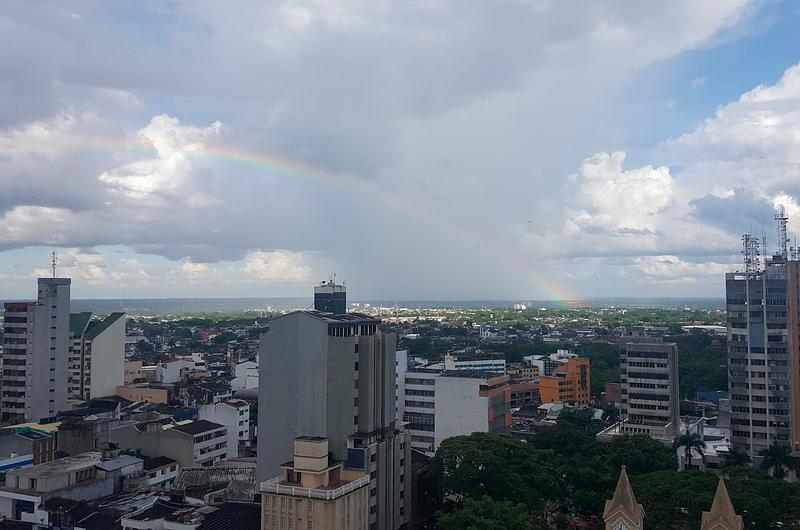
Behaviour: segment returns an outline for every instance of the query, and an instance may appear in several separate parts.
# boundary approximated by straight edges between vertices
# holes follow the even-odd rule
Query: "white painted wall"
[[[453,436],[466,435],[476,432],[488,432],[488,398],[479,396],[480,386],[485,380],[477,378],[463,377],[448,377],[439,375],[435,379],[435,408],[436,412],[435,425],[435,442],[437,450],[443,440]]]

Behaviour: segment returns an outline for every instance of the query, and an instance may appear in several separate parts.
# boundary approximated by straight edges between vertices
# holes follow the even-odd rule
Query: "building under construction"
[[[743,236],[743,264],[741,272],[726,273],[726,296],[728,339],[728,382],[731,404],[731,444],[734,449],[749,454],[755,463],[760,462],[760,452],[774,443],[790,445],[797,452],[800,448],[800,329],[798,325],[798,313],[800,309],[800,263],[797,259],[797,248],[788,246],[786,214],[782,208],[776,215],[778,241],[776,253],[767,257],[765,237],[760,240],[748,233]]]

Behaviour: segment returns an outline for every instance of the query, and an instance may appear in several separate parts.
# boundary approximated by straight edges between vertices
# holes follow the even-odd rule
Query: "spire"
[[[603,518],[607,524],[616,522],[623,519],[630,524],[636,525],[633,528],[642,528],[644,513],[642,506],[637,503],[624,465],[623,464],[619,477],[618,482],[611,500],[606,501]]]
[[[724,480],[720,478],[710,512],[702,512],[701,530],[744,530],[744,525],[742,517],[736,514],[727,491]]]

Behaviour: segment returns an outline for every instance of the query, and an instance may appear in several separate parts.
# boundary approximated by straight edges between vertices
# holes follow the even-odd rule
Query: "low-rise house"
[[[146,474],[148,486],[152,488],[162,489],[171,488],[174,484],[178,476],[180,470],[180,466],[179,462],[171,458],[164,456],[158,456],[152,458],[144,457],[144,473]]]
[[[72,456],[33,466],[8,472],[6,476],[6,486],[0,489],[0,516],[48,526],[48,515],[41,505],[49,498],[60,498],[78,500],[88,500],[110,495],[121,491],[125,478],[140,475],[144,469],[142,460],[126,455],[104,460],[101,452],[91,452]]]
[[[189,421],[173,423],[168,420],[159,420],[119,427],[111,431],[111,440],[118,448],[136,451],[140,454],[152,458],[164,456],[177,460],[181,466],[187,467],[194,464],[211,465],[228,458],[227,437],[227,429],[222,425],[206,420]]]

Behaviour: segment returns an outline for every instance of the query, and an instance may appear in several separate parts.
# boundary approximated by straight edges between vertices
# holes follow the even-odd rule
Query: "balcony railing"
[[[261,483],[261,492],[266,493],[272,493],[285,494],[300,497],[305,497],[332,500],[352,492],[365,485],[369,484],[370,480],[369,475],[365,475],[336,489],[327,489],[305,488],[298,486],[287,485],[279,483],[285,480],[283,476],[276,477]]]

